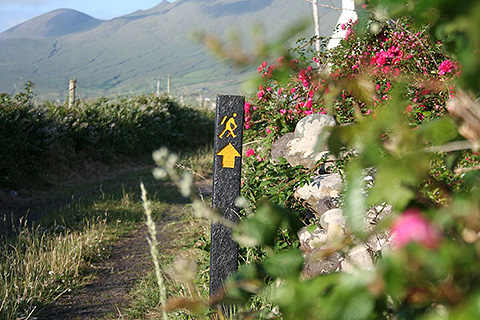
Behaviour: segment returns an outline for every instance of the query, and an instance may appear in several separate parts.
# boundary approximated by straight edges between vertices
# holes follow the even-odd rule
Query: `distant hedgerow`
[[[6,94],[0,95],[0,188],[18,187],[22,183],[36,181],[47,173],[86,161],[95,161],[107,164],[120,161],[140,159],[151,154],[152,151],[162,146],[178,151],[189,151],[210,143],[213,137],[213,117],[207,113],[180,105],[167,96],[157,97],[150,95],[131,96],[113,99],[101,98],[91,102],[78,101],[71,109],[66,104],[60,105],[49,102],[34,103],[33,84],[28,83],[25,91],[11,97]]]

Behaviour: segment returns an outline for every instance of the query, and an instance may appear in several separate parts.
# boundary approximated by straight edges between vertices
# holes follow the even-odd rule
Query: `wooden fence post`
[[[69,95],[68,106],[69,108],[73,107],[73,106],[75,102],[75,97],[76,81],[78,80],[74,79],[70,79],[69,84]]]
[[[171,75],[168,75],[167,80],[167,93],[170,97],[171,91]]]

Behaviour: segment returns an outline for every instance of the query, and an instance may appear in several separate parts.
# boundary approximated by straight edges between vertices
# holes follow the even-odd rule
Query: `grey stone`
[[[295,134],[292,132],[286,134],[273,143],[271,149],[271,154],[272,158],[274,161],[278,161],[280,157],[285,158],[286,156],[286,147],[289,142],[293,139],[295,138]]]
[[[326,127],[333,126],[337,125],[333,117],[329,115],[323,114],[312,114],[301,119],[297,124],[295,130],[295,138],[303,138],[308,137],[312,134],[319,133]]]
[[[379,205],[369,208],[365,216],[365,225],[366,231],[371,232],[373,232],[380,221],[393,213],[393,207],[390,205],[386,204],[383,204]]]
[[[366,246],[373,252],[376,253],[383,252],[381,253],[386,253],[392,250],[391,235],[392,234],[388,231],[384,231],[384,232],[377,233],[373,233],[366,242]]]
[[[373,270],[374,268],[372,256],[368,248],[365,244],[360,244],[350,249],[345,259],[341,263],[341,271],[348,273],[354,273],[360,270]]]
[[[314,277],[321,274],[325,274],[335,272],[341,268],[340,261],[340,254],[336,253],[326,256],[324,250],[315,250],[305,258],[305,261],[302,273],[307,277]]]
[[[341,192],[343,188],[343,182],[340,173],[334,173],[332,174],[315,176],[310,184],[304,186],[296,190],[297,195],[301,198],[307,200],[312,197],[319,199],[325,198],[325,196],[334,197],[338,197]]]
[[[311,158],[311,156],[306,156],[302,153],[292,153],[289,148],[289,146],[288,145],[287,147],[285,157],[285,158],[291,166],[299,166],[299,165],[309,169],[313,168],[314,164],[314,163]],[[299,145],[298,141],[297,143],[293,145]],[[291,141],[290,140],[289,145],[290,145]],[[291,140],[294,141],[296,140]]]
[[[313,114],[304,118],[297,123],[295,131],[295,138],[289,141],[286,146],[286,154],[285,159],[293,166],[301,165],[311,169],[315,164],[318,161],[324,157],[328,156],[329,152],[324,149],[317,153],[316,150],[319,138],[326,139],[328,135],[324,134],[327,127],[335,126],[335,121],[332,116],[321,114]],[[324,141],[319,144],[324,145]]]
[[[326,161],[321,164],[318,170],[318,173],[321,174],[329,174],[334,173],[337,167],[334,161],[338,160],[339,159],[332,154],[328,154],[326,157]],[[322,153],[322,157],[324,154],[325,153]]]
[[[386,230],[381,231],[375,230],[380,222],[387,217],[393,214],[393,206],[386,204],[382,204],[375,206],[371,207],[367,212],[365,218],[365,228],[371,235],[366,242],[366,244],[372,252],[388,252],[391,248],[391,236],[390,231]]]
[[[312,182],[309,184],[295,190],[294,196],[301,201],[306,202],[312,209],[315,216],[319,217],[326,211],[333,208],[335,203],[334,199],[339,196],[343,188],[343,183],[340,174],[334,172],[333,174],[321,175],[313,177]]]
[[[343,210],[339,208],[334,208],[324,212],[320,218],[320,224],[324,229],[328,229],[328,226],[333,223],[336,223],[342,226],[345,226],[346,220],[345,216],[343,214]]]
[[[336,197],[328,197],[330,196],[320,199],[316,199],[312,198],[309,205],[312,212],[314,216],[319,217],[325,212],[338,206],[338,198]]]
[[[311,252],[314,249],[323,247],[328,241],[328,236],[326,231],[318,227],[312,232],[307,231],[310,226],[306,226],[299,230],[297,234],[299,239],[300,244],[300,248],[302,252],[307,253]]]

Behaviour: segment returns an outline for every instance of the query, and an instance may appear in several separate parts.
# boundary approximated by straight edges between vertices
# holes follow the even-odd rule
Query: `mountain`
[[[301,20],[312,20],[311,4],[305,0],[178,0],[172,4],[164,0],[151,9],[138,11],[106,21],[98,20],[74,10],[61,9],[50,12],[27,21],[0,34],[0,92],[12,93],[20,88],[29,80],[36,84],[36,90],[42,98],[62,99],[66,97],[69,78],[76,78],[79,97],[153,92],[159,80],[165,90],[167,75],[171,75],[173,95],[188,94],[202,90],[213,97],[216,93],[238,93],[240,83],[247,73],[239,71],[210,55],[202,45],[191,40],[192,31],[203,31],[226,40],[232,28],[242,33],[243,45],[248,47],[251,40],[252,27],[261,22],[266,40],[274,40]],[[320,17],[322,33],[330,36],[339,16],[339,11],[321,7]],[[331,1],[333,6],[341,6],[341,0]],[[309,38],[313,33],[313,24],[306,33]]]
[[[54,11],[44,14],[20,24],[0,34],[0,40],[19,38],[38,39],[66,36],[75,33],[89,30],[94,28],[103,22],[83,13],[74,10],[66,9],[59,9]]]

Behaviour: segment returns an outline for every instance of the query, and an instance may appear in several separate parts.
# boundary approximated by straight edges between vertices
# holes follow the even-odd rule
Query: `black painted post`
[[[241,162],[244,118],[244,96],[217,95],[216,108],[214,151],[213,188],[213,207],[222,212],[224,218],[232,222],[238,222],[238,209],[235,205],[235,201],[240,195],[241,173]],[[211,227],[210,272],[210,296],[214,296],[222,288],[224,280],[238,269],[238,247],[231,237],[231,230],[221,224],[213,223]]]

